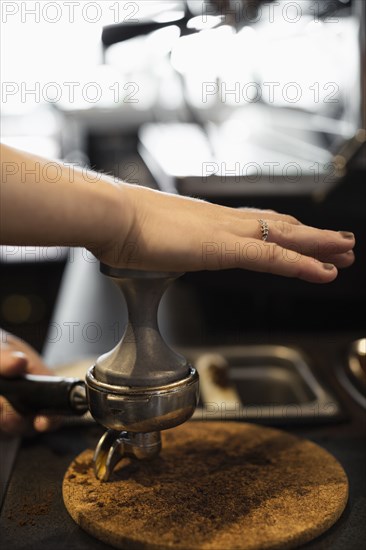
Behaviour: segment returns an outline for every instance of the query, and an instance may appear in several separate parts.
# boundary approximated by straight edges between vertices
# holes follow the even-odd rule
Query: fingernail
[[[348,250],[346,253],[346,254],[352,256],[350,255],[354,255],[354,254],[353,250]]]
[[[20,351],[12,351],[11,354],[11,356],[16,358],[25,359],[27,358],[25,353]]]
[[[324,269],[326,270],[330,270],[329,271],[334,269],[335,266],[332,264],[328,263],[324,263],[322,264]]]
[[[340,234],[343,238],[351,240],[352,239],[354,239],[354,234],[352,232],[344,231],[339,231]]]

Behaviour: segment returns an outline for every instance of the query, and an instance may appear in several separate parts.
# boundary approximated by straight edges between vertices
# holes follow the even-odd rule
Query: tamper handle
[[[98,358],[95,365],[95,376],[99,381],[120,386],[141,387],[163,386],[178,381],[187,377],[189,373],[189,365],[186,359],[172,350],[165,342],[160,334],[157,319],[158,308],[162,296],[170,283],[183,274],[133,270],[114,268],[101,264],[101,272],[110,277],[123,292],[128,308],[129,319],[122,339],[114,349]]]

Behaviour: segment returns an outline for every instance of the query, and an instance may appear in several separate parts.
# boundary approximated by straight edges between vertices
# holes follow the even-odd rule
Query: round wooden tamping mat
[[[190,422],[162,433],[163,445],[161,455],[150,462],[123,459],[109,482],[100,482],[94,476],[92,462],[93,450],[86,450],[72,462],[65,475],[63,483],[63,498],[68,511],[77,524],[90,534],[119,549],[241,550],[293,548],[318,536],[336,522],[346,505],[348,494],[348,482],[344,470],[334,457],[314,443],[281,431],[250,424],[230,422]]]

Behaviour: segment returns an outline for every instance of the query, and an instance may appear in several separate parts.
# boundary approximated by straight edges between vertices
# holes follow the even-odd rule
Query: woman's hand
[[[337,275],[337,268],[349,267],[354,261],[353,248],[356,242],[352,233],[319,229],[303,225],[293,217],[274,212],[251,209],[235,209],[209,203],[199,200],[168,194],[122,183],[120,205],[120,229],[115,231],[110,240],[101,250],[92,250],[102,261],[110,265],[135,269],[166,271],[188,271],[239,268],[271,273],[288,277],[295,277],[314,283],[325,283],[333,281]],[[269,233],[266,243],[262,239],[261,227],[258,218],[268,221]]]
[[[43,362],[39,354],[30,346],[20,339],[4,331],[0,331],[0,376],[9,377],[17,377],[26,374],[52,374]],[[4,397],[0,395],[0,431],[12,434],[20,434],[32,427],[38,431],[46,431],[57,427],[59,422],[55,417],[38,416],[26,418],[17,413]]]
[[[47,175],[52,162],[2,145],[1,150],[4,177],[0,181],[3,207],[0,243],[5,245],[80,246],[88,248],[102,261],[110,265],[135,269],[163,271],[190,271],[238,268],[297,278],[316,283],[328,283],[337,277],[337,267],[347,267],[354,262],[353,248],[355,243],[353,234],[314,228],[302,224],[292,217],[269,211],[259,211],[248,209],[233,209],[191,198],[168,194],[138,186],[115,182],[106,176],[76,169],[70,175],[70,166],[56,163],[58,180],[50,182]],[[263,243],[259,219],[263,219],[269,224],[268,240]],[[36,166],[39,177],[32,177]]]

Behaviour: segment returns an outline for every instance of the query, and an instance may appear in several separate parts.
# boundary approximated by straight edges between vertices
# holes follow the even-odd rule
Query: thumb
[[[26,356],[23,352],[1,349],[0,366],[0,376],[8,377],[12,377],[19,376],[25,374],[28,364],[28,360]]]

